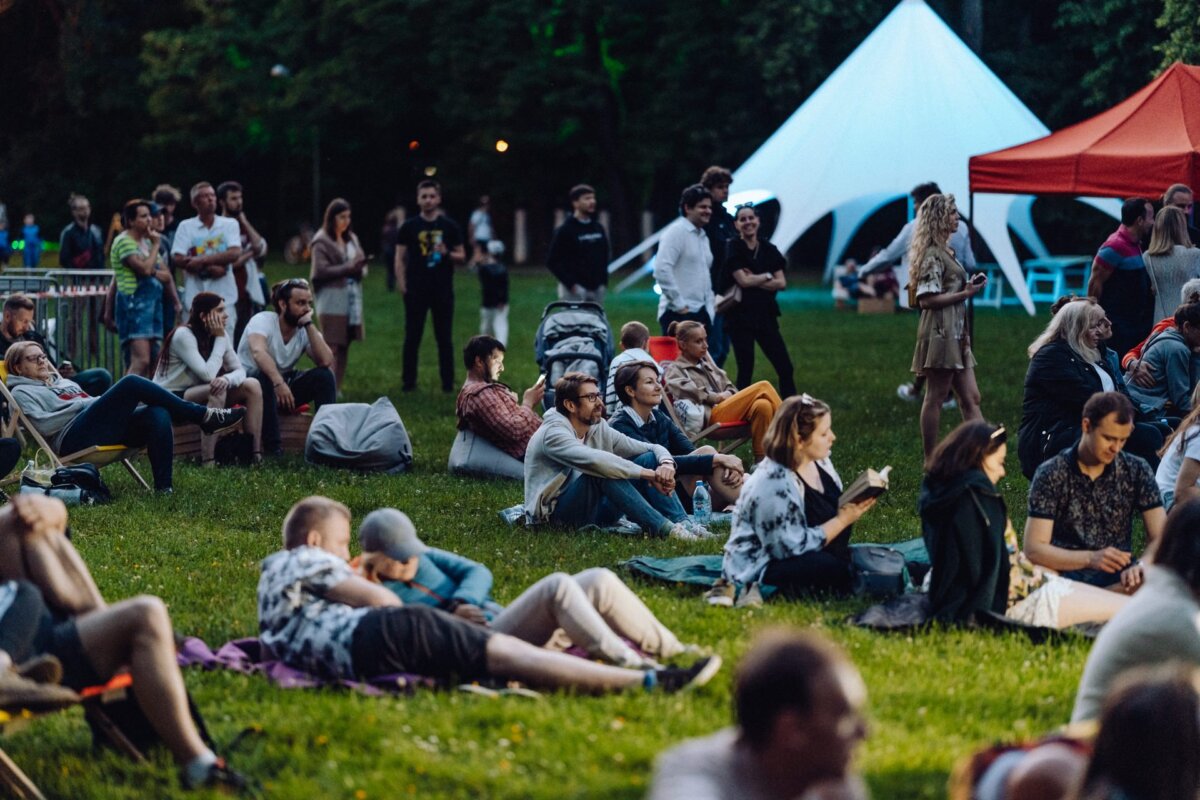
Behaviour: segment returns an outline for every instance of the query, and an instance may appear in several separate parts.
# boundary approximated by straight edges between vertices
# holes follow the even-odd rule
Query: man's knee
[[[123,615],[124,622],[134,633],[149,633],[159,636],[170,636],[172,631],[169,614],[165,604],[159,597],[151,595],[141,595],[121,602],[109,608]]]
[[[658,465],[658,456],[652,451],[648,451],[639,455],[633,459],[633,462],[647,469],[656,469]]]
[[[619,577],[608,568],[600,567],[595,567],[583,571],[574,576],[573,580],[592,598],[602,595],[613,587],[623,583]]]
[[[241,389],[244,394],[253,397],[258,397],[262,396],[263,392],[262,386],[256,378],[247,378],[241,385]]]
[[[546,592],[553,596],[554,600],[562,600],[571,589],[572,580],[571,576],[564,572],[555,572],[546,576],[542,579],[542,583]]]

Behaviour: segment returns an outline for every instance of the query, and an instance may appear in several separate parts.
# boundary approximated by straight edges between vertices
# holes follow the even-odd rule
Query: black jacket
[[[1084,403],[1095,393],[1103,390],[1103,384],[1095,369],[1074,351],[1065,340],[1060,339],[1045,345],[1031,359],[1024,385],[1023,414],[1019,430],[1018,453],[1023,473],[1029,478],[1041,463],[1069,444],[1058,444],[1062,440],[1078,436]],[[1101,358],[1101,365],[1112,378],[1116,389],[1127,393],[1122,376],[1114,373],[1108,358]]]
[[[639,428],[624,410],[625,406],[621,406],[608,422],[612,428],[636,440],[659,445],[667,449],[676,459],[678,474],[708,475],[713,471],[713,456],[691,456],[695,446],[664,412],[657,408],[653,409],[651,419]]]
[[[932,617],[946,622],[966,622],[977,612],[992,612],[1003,615],[1007,607],[1010,561],[1004,537],[1007,520],[1006,506],[997,489],[980,469],[972,469],[945,485],[931,485],[927,478],[922,484],[918,504],[922,525],[922,535],[930,556],[932,574],[929,594]]]

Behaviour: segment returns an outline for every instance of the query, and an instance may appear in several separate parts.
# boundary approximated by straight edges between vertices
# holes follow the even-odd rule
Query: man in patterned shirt
[[[362,679],[403,672],[459,680],[519,680],[542,688],[569,688],[595,693],[642,688],[675,691],[705,684],[721,667],[718,656],[700,659],[690,667],[647,670],[621,668],[549,651],[426,605],[406,605],[391,591],[356,574],[350,566],[351,515],[346,505],[315,495],[295,504],[283,522],[283,549],[264,559],[257,594],[261,643],[288,665],[332,679]]]
[[[1116,392],[1094,393],[1084,406],[1081,441],[1048,460],[1037,469],[1030,486],[1023,552],[1036,564],[1058,571],[1063,577],[1128,593],[1135,592],[1142,582],[1142,567],[1132,556],[1132,519],[1135,511],[1141,513],[1149,545],[1159,538],[1166,517],[1153,471],[1143,459],[1121,451],[1133,430],[1134,410],[1128,397]]]
[[[543,419],[534,410],[544,395],[544,382],[539,382],[524,392],[522,402],[518,405],[516,394],[498,379],[504,370],[505,346],[492,336],[479,335],[472,338],[464,348],[463,359],[468,374],[456,401],[457,426],[460,432],[451,455],[451,470],[457,472],[523,479],[524,473],[523,463],[528,442],[540,426]]]

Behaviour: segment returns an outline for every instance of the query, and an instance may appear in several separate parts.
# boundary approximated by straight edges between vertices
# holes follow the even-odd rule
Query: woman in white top
[[[154,378],[155,383],[188,401],[207,404],[209,408],[225,408],[234,403],[242,404],[246,409],[243,428],[252,438],[252,462],[261,463],[261,441],[263,402],[261,386],[256,378],[248,376],[226,332],[227,313],[221,296],[211,292],[200,292],[194,297],[187,323],[174,329],[164,341]],[[213,435],[203,435],[201,439],[201,456],[204,466],[213,466],[217,438]]]
[[[1186,218],[1182,210],[1174,206],[1166,206],[1157,213],[1149,245],[1144,254],[1144,261],[1155,295],[1155,320],[1174,316],[1177,300],[1184,284],[1190,279],[1200,277],[1200,249],[1196,248],[1189,238]]]
[[[1177,428],[1167,439],[1159,453],[1161,460],[1156,471],[1156,481],[1163,498],[1164,509],[1169,512],[1175,504],[1200,496],[1200,384],[1192,391],[1192,409],[1183,419]]]

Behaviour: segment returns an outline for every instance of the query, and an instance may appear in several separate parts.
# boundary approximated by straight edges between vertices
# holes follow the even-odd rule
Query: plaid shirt
[[[456,403],[456,412],[459,430],[470,430],[513,457],[523,461],[529,440],[541,425],[542,419],[533,411],[519,404],[514,393],[505,385],[497,383],[466,382],[461,390]]]

